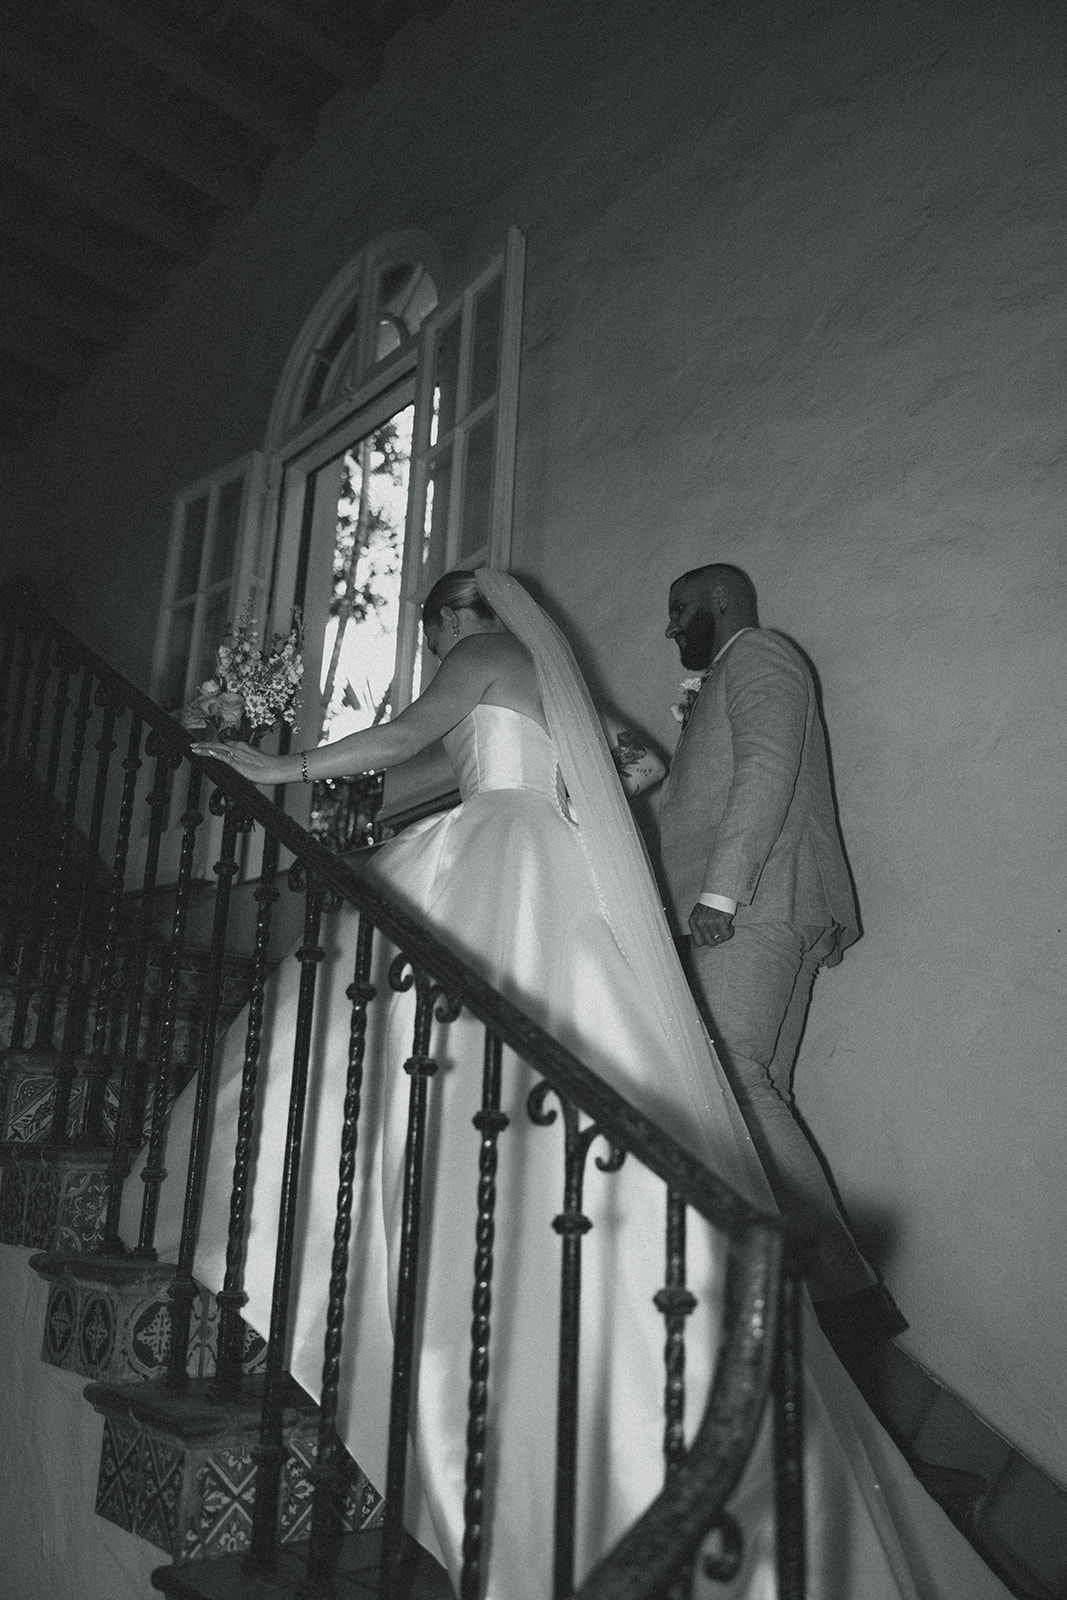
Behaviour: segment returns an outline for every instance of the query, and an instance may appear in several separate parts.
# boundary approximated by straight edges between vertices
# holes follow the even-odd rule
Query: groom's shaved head
[[[692,569],[674,581],[671,589],[681,584],[690,585],[709,600],[718,591],[725,596],[730,611],[738,615],[750,615],[755,620],[757,606],[755,590],[751,580],[742,569],[725,563],[715,563]]]

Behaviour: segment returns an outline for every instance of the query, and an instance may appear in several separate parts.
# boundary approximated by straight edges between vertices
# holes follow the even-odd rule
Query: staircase
[[[725,1527],[724,1505],[749,1450],[772,1378],[781,1452],[779,1600],[799,1600],[805,1591],[795,1356],[794,1330],[797,1280],[781,1270],[781,1235],[395,908],[331,852],[233,775],[212,771],[212,795],[180,729],[71,636],[23,589],[5,593],[0,622],[0,826],[9,845],[0,867],[0,1242],[34,1251],[29,1264],[48,1287],[41,1359],[80,1378],[104,1429],[95,1496],[98,1515],[161,1551],[152,1586],[184,1600],[268,1600],[373,1594],[443,1600],[452,1593],[443,1571],[402,1532],[402,1478],[373,1488],[332,1430],[340,1325],[332,1311],[321,1410],[283,1371],[284,1328],[266,1343],[241,1322],[239,1279],[217,1298],[193,1280],[185,1243],[177,1265],[156,1260],[153,1211],[165,1157],[166,1110],[189,1080],[211,1069],[215,1041],[248,1004],[248,1057],[257,1051],[256,1017],[272,962],[271,923],[285,878],[277,866],[284,850],[295,863],[287,881],[304,903],[306,959],[315,966],[323,908],[332,898],[359,907],[367,946],[378,929],[406,953],[420,998],[411,1060],[433,1073],[424,1046],[433,1007],[462,1004],[486,1024],[487,1063],[503,1042],[535,1062],[576,1122],[579,1112],[665,1180],[676,1220],[691,1206],[734,1238],[718,1415],[706,1418],[709,1475],[687,1511],[662,1496],[632,1539],[575,1592],[576,1600],[674,1595],[708,1530]],[[868,1384],[869,1398],[927,1485],[1021,1600],[1062,1600],[1067,1591],[1067,1498],[897,1349]],[[685,1262],[669,1244],[656,1300],[664,1312],[667,1479],[685,1465],[673,1377],[684,1354]],[[460,1593],[471,1600],[481,1592],[478,1449],[468,1459],[471,1552]],[[486,1209],[478,1224],[491,1235],[496,1112],[486,1091],[482,1157]],[[196,839],[206,812],[217,818],[212,887],[195,876]],[[183,800],[177,876],[159,879],[160,839]],[[137,1243],[120,1239],[119,1212],[125,1185],[144,1193]],[[366,960],[353,985],[353,1039],[368,1002]],[[573,1355],[564,1339],[558,1401],[561,1431],[572,1425],[564,1367]],[[147,835],[143,872],[130,882],[131,835]],[[581,1206],[557,1219],[563,1238],[581,1238]],[[486,1400],[472,1384],[470,1429],[477,1440]],[[247,934],[234,934],[234,893],[244,894]],[[562,1472],[558,1499],[573,1510],[575,1486]],[[493,1268],[490,1255],[472,1292],[484,1298]],[[410,1397],[399,1389],[400,1434]],[[348,1224],[341,1195],[337,1237]]]
[[[679,1220],[690,1205],[733,1237],[715,1416],[709,1410],[692,1451],[703,1475],[684,1506],[657,1501],[633,1537],[575,1592],[568,1574],[577,1483],[564,1461],[557,1477],[557,1586],[586,1600],[667,1593],[715,1524],[752,1444],[774,1370],[786,1473],[781,1484],[783,1600],[800,1600],[803,1578],[795,1341],[774,1341],[780,1308],[786,1327],[796,1315],[795,1280],[782,1277],[782,1229],[753,1211],[327,849],[241,780],[190,761],[185,733],[73,637],[22,587],[5,592],[0,605],[0,822],[12,843],[0,887],[0,1079],[2,1083],[0,1240],[36,1250],[30,1263],[47,1285],[43,1360],[90,1381],[85,1395],[104,1423],[96,1511],[171,1558],[151,1574],[155,1588],[174,1595],[449,1595],[444,1573],[404,1533],[401,1516],[410,1394],[410,1357],[419,1237],[416,1169],[402,1247],[389,1478],[380,1496],[343,1450],[334,1431],[350,1197],[340,1190],[321,1408],[284,1373],[284,1318],[265,1344],[242,1324],[239,1268],[215,1298],[192,1279],[193,1236],[183,1237],[176,1266],[156,1260],[153,1219],[164,1168],[167,1109],[189,1076],[211,1074],[215,1041],[247,1002],[246,1076],[231,1215],[232,1260],[241,1260],[243,1167],[251,1145],[259,1017],[269,972],[282,851],[294,862],[287,879],[304,903],[303,960],[313,978],[324,907],[344,899],[361,911],[360,968],[353,985],[352,1083],[358,1082],[371,943],[381,933],[402,951],[418,998],[411,1058],[417,1086],[435,1071],[427,1050],[434,1010],[466,1008],[484,1024],[488,1099],[483,1104],[479,1237],[491,1240],[498,1124],[490,1066],[505,1044],[534,1062],[577,1131],[580,1118],[660,1176]],[[659,1291],[667,1352],[664,1382],[668,1474],[684,1466],[677,1382],[688,1305],[678,1244],[668,1247]],[[481,1593],[486,1385],[471,1383],[464,1599]],[[557,1220],[566,1282],[564,1320],[575,1328],[583,1219],[578,1201]],[[562,1440],[576,1431],[575,1333],[561,1343],[558,1415]],[[472,1368],[486,1364],[492,1249],[479,1255]],[[126,1183],[143,1186],[137,1244],[119,1218]],[[206,1099],[194,1132],[187,1191],[194,1214],[204,1179],[195,1150],[210,1107]],[[198,831],[212,817],[212,885],[197,871]],[[420,1149],[426,1113],[422,1089],[413,1090],[408,1152]],[[299,1035],[313,1028],[314,984],[301,989]],[[342,1176],[357,1134],[358,1093],[342,1139]],[[160,876],[167,828],[181,832],[173,869]],[[285,1251],[278,1263],[275,1296],[288,1297]],[[299,1144],[286,1153],[295,1192]],[[583,1164],[589,1137],[573,1141]]]

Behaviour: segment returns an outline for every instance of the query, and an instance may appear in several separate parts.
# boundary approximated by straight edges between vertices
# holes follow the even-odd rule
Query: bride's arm
[[[264,753],[246,744],[195,743],[193,752],[224,760],[255,783],[266,786],[303,780],[308,782],[361,772],[376,771],[402,763],[445,735],[479,703],[498,676],[500,659],[489,640],[496,636],[474,635],[460,640],[449,653],[420,697],[390,722],[351,734],[331,744],[279,756]]]
[[[632,798],[659,783],[666,774],[666,765],[639,733],[613,716],[601,712],[601,720],[607,735],[610,752],[626,792]]]

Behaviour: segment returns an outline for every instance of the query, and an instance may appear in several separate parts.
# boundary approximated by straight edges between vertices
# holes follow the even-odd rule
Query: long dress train
[[[563,773],[583,824],[577,826],[560,779],[560,711],[547,674],[541,679],[554,737],[530,719],[499,706],[479,705],[445,741],[462,794],[460,807],[377,851],[373,870],[487,978],[720,1174],[767,1203],[747,1140],[682,981],[671,976],[669,938],[653,950],[641,931],[646,910],[629,906],[631,862],[613,887],[613,822],[591,843],[585,819],[615,800],[596,796],[572,760]],[[550,1224],[563,1205],[562,1121],[535,1127],[526,1110],[533,1075],[513,1057],[506,1064],[493,1295],[489,1600],[546,1600],[550,1587],[560,1242]],[[651,1300],[663,1281],[664,1187],[629,1158],[615,1174],[599,1170],[593,1145],[581,1205],[593,1224],[583,1243],[578,1576],[655,1496],[662,1479],[663,1323]],[[1003,1600],[1006,1592],[920,1487],[868,1412],[809,1317],[806,1456],[812,1600]],[[430,1265],[423,1279],[406,1521],[459,1581],[478,1134],[471,1125],[481,1093],[481,1029],[463,1018],[437,1030],[427,1171]],[[411,1040],[411,996],[383,996],[372,1004],[362,1127],[382,1126],[381,1138],[360,1140],[339,1420],[340,1435],[373,1482],[383,1484],[392,1334],[391,1318]],[[319,1391],[350,1007],[353,914],[343,910],[334,920],[321,982],[306,1129],[289,1369],[312,1395]],[[246,1278],[248,1322],[266,1330],[299,968],[287,959],[270,987]],[[222,1285],[230,1169],[245,1038],[238,1022],[224,1048],[219,1068],[197,1275],[212,1288]],[[733,1583],[707,1591],[744,1600],[774,1600],[772,1469],[765,1429],[734,1502],[747,1539],[744,1565]],[[687,1422],[699,1419],[714,1357],[724,1252],[712,1232],[693,1220],[689,1238],[689,1280],[699,1304],[687,1330]],[[161,1211],[160,1251],[174,1250],[180,1206],[171,1201]],[[167,1164],[177,1172],[189,1100],[175,1110]]]

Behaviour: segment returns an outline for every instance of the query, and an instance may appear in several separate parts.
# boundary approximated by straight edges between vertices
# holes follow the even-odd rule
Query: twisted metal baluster
[[[11,863],[21,864],[24,848],[24,838],[29,820],[26,798],[20,792],[23,780],[20,752],[23,726],[29,701],[29,687],[34,655],[34,646],[40,636],[40,624],[35,616],[23,623],[22,644],[17,685],[14,693],[12,727],[8,751],[8,785],[12,796],[13,818],[8,841]],[[16,915],[7,919],[3,957],[3,970],[12,970],[17,962],[20,945],[21,919]],[[23,1047],[25,1016],[20,1025],[16,1010],[10,1046],[15,1050]],[[12,892],[16,910],[19,898],[19,876],[14,874],[12,880]],[[26,762],[26,780],[32,776],[32,763]]]
[[[346,1479],[336,1425],[347,1282],[353,1193],[362,1093],[368,1007],[377,993],[370,981],[374,927],[368,915],[360,914],[353,981],[346,991],[352,1002],[348,1068],[342,1130],[337,1208],[330,1282],[316,1461],[311,1476],[315,1487],[306,1574],[300,1591],[305,1600],[328,1600],[332,1595],[337,1536],[341,1531],[341,1502]]]
[[[18,915],[13,919],[18,930],[12,936],[19,977],[9,1047],[20,1051],[24,1046],[30,1003],[37,984],[42,932],[42,911],[37,891],[47,826],[37,801],[37,761],[47,682],[51,671],[52,636],[43,630],[28,637],[20,691],[27,694],[33,658],[32,638],[39,638],[33,702],[30,714],[26,749],[20,764],[16,742],[12,751],[16,788],[23,791],[16,806],[15,819],[9,846],[17,899],[21,899],[19,881],[24,885],[25,902],[17,907]],[[21,738],[22,706],[18,708],[17,738]]]
[[[284,1396],[283,1362],[294,1250],[300,1168],[318,964],[326,954],[319,941],[324,899],[324,888],[313,878],[307,884],[303,943],[295,954],[301,964],[285,1157],[282,1169],[278,1235],[259,1439],[252,1452],[257,1468],[249,1550],[242,1566],[251,1575],[274,1572],[277,1561],[277,1521],[281,1473],[285,1455],[282,1428]]]
[[[696,1299],[686,1286],[686,1207],[677,1195],[668,1190],[667,1199],[666,1247],[666,1284],[654,1297],[654,1303],[664,1317],[666,1326],[664,1411],[665,1417],[664,1451],[667,1480],[677,1471],[685,1456],[684,1421],[685,1391],[685,1333],[686,1319],[696,1307]]]
[[[553,1219],[552,1226],[562,1239],[560,1351],[559,1360],[555,1539],[553,1577],[553,1600],[566,1600],[574,1588],[575,1509],[577,1462],[581,1272],[581,1238],[594,1225],[582,1210],[585,1164],[589,1149],[602,1132],[595,1123],[581,1129],[577,1107],[543,1081],[532,1090],[527,1100],[530,1119],[539,1126],[550,1126],[556,1119],[556,1111],[545,1106],[549,1093],[556,1092],[563,1114],[564,1138],[564,1196],[562,1212]],[[625,1158],[625,1150],[609,1142],[608,1155],[595,1160],[599,1170],[608,1173],[619,1171]]]
[[[92,808],[76,923],[69,959],[70,981],[66,1016],[56,1080],[51,1137],[57,1143],[67,1142],[70,1104],[76,1072],[76,1055],[82,1046],[88,1003],[85,969],[93,898],[95,865],[99,856],[109,777],[111,756],[115,749],[114,725],[123,703],[98,685],[93,700],[102,710],[101,735],[95,746],[98,754]],[[83,689],[87,689],[92,680],[92,674],[86,668]]]
[[[233,880],[237,872],[237,834],[251,827],[248,815],[234,798],[216,790],[209,801],[209,811],[224,818],[220,856],[214,867],[217,879],[210,953],[208,991],[205,1005],[198,1077],[194,1103],[181,1236],[176,1273],[170,1287],[172,1327],[166,1382],[170,1388],[181,1389],[187,1381],[187,1359],[193,1304],[197,1291],[193,1271],[206,1169],[206,1149],[211,1117],[215,1051],[222,994],[225,947]]]
[[[471,1346],[464,1515],[463,1562],[460,1581],[460,1600],[477,1600],[481,1593],[487,1422],[490,1361],[490,1342],[498,1139],[511,1120],[500,1108],[501,1070],[501,1041],[486,1029],[482,1105],[473,1120],[482,1137],[479,1156],[478,1203],[471,1332]]]
[[[184,950],[197,831],[204,818],[199,806],[202,775],[199,766],[190,768],[185,810],[180,819],[183,831],[171,938],[163,969],[161,1014],[158,1038],[158,1055],[154,1076],[151,1121],[146,1164],[141,1173],[144,1191],[136,1255],[149,1260],[157,1259],[154,1241],[161,1186],[166,1176],[164,1156],[172,1061],[180,984],[181,960]]]
[[[53,868],[50,859],[52,852],[51,808],[57,794],[59,766],[67,710],[70,704],[69,692],[72,664],[69,654],[61,644],[56,646],[53,659],[58,672],[47,758],[42,813],[45,830],[38,856],[38,870],[42,882],[51,879],[51,890],[43,920],[39,965],[38,1012],[33,1051],[43,1053],[52,1050],[61,966],[59,945],[59,925],[65,869],[63,850],[60,844]]]
[[[801,1348],[802,1281],[795,1264],[787,1261],[781,1282],[781,1310],[774,1389],[775,1403],[775,1450],[778,1584],[780,1600],[803,1600],[806,1593],[806,1564],[803,1479],[803,1434]]]
[[[128,1000],[126,1030],[111,1153],[106,1176],[106,1204],[101,1252],[112,1255],[126,1254],[118,1235],[123,1187],[130,1165],[131,1124],[138,1095],[137,1070],[149,951],[152,938],[160,847],[169,802],[168,775],[181,764],[182,753],[152,729],[145,742],[145,754],[155,758],[153,788],[146,798],[151,811],[141,892],[140,911],[127,981]],[[139,1119],[143,1131],[143,1111]]]
[[[437,1060],[429,1053],[433,1020],[452,1022],[461,1008],[402,954],[393,961],[389,974],[390,985],[399,992],[415,986],[416,1002],[412,1053],[403,1066],[411,1078],[406,1142],[393,1361],[380,1586],[384,1600],[399,1600],[403,1590],[402,1566],[404,1551],[403,1511],[407,1448],[410,1418],[421,1223],[422,1185],[428,1106],[428,1082],[437,1072]]]
[[[74,1141],[75,1148],[96,1148],[104,1143],[104,1111],[107,1079],[110,1065],[107,1056],[111,1018],[117,983],[116,975],[121,907],[140,760],[142,723],[139,714],[130,716],[126,758],[123,763],[124,777],[117,824],[104,944],[97,995],[92,1046],[85,1074],[85,1099],[80,1133]]]
[[[60,923],[72,859],[72,852],[76,829],[77,804],[87,727],[90,714],[92,680],[89,671],[83,668],[69,760],[62,822],[57,847],[57,861],[41,962],[42,975],[34,1051],[52,1050],[59,991],[64,969]],[[72,666],[65,657],[61,696],[66,704]]]
[[[279,846],[276,836],[268,831],[264,837],[260,882],[254,896],[257,903],[257,915],[243,1072],[238,1111],[234,1168],[224,1282],[217,1299],[220,1308],[215,1381],[215,1391],[220,1398],[235,1395],[241,1382],[243,1328],[239,1314],[248,1297],[241,1286],[250,1173],[251,1165],[265,992],[269,968],[269,941],[273,907],[280,894],[274,882],[278,865]]]

